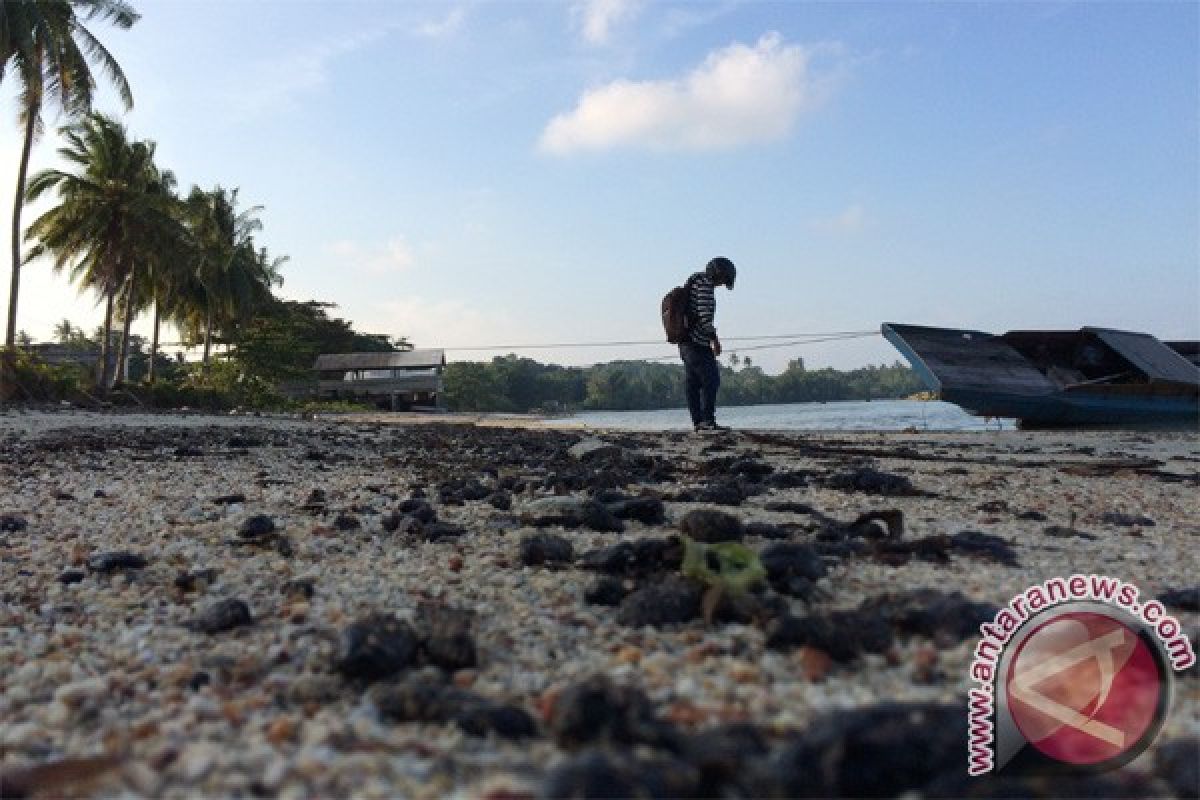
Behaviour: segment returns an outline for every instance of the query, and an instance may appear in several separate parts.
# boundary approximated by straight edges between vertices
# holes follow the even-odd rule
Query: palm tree
[[[271,288],[284,284],[280,272],[281,266],[289,260],[287,256],[272,258],[265,247],[256,248],[253,240],[249,239],[240,247],[230,265],[230,271],[227,282],[231,291],[228,304],[229,316],[224,320],[226,324],[235,327],[253,317],[257,311],[275,300]]]
[[[239,317],[244,308],[250,307],[263,296],[258,292],[261,277],[268,267],[257,263],[252,234],[263,227],[255,215],[263,208],[258,205],[237,213],[238,189],[227,190],[219,185],[207,192],[194,186],[187,200],[191,229],[200,253],[196,286],[191,287],[193,294],[198,287],[203,295],[203,307],[193,304],[185,311],[186,325],[195,332],[203,319],[203,365],[207,369],[210,363],[214,329]],[[268,298],[271,283],[269,279],[265,284]]]
[[[127,108],[132,108],[132,95],[127,81],[119,65],[105,47],[84,25],[96,19],[128,30],[140,17],[125,0],[4,0],[0,10],[0,83],[11,68],[19,84],[20,123],[24,126],[24,138],[18,176],[12,223],[12,265],[5,347],[12,348],[15,338],[21,260],[20,243],[21,219],[30,154],[34,140],[41,127],[40,113],[47,101],[54,97],[63,111],[72,116],[90,110],[96,83],[88,62],[96,63],[110,78]]]
[[[69,267],[72,281],[101,295],[106,301],[100,386],[108,388],[113,312],[117,293],[123,293],[124,341],[128,342],[128,327],[135,310],[134,289],[138,284],[139,265],[149,251],[185,236],[169,200],[170,172],[162,173],[154,163],[154,142],[130,141],[123,125],[106,115],[94,113],[77,123],[60,130],[67,143],[57,152],[77,168],[76,173],[47,168],[31,178],[26,199],[32,203],[48,190],[56,189],[60,202],[31,223],[25,237],[35,243],[26,260],[53,253],[55,271]]]
[[[125,279],[121,349],[118,359],[117,376],[124,376],[130,341],[130,328],[133,317],[152,302],[155,308],[154,332],[150,368],[153,377],[153,360],[157,352],[159,330],[158,283],[170,264],[189,265],[191,258],[190,238],[184,225],[182,207],[175,193],[176,180],[172,171],[159,169],[151,162],[146,166],[149,171],[144,189],[147,214],[139,219],[142,235],[131,240],[130,267]],[[149,143],[151,159],[153,155],[153,143]]]
[[[75,329],[71,321],[67,318],[63,318],[53,329],[53,333],[56,340],[63,345],[68,345],[72,342]]]
[[[186,288],[181,303],[176,306],[180,328],[191,332],[191,341],[206,341],[212,344],[223,343],[228,346],[237,342],[245,325],[268,310],[277,301],[271,289],[284,283],[279,270],[289,257],[272,258],[265,248],[256,248],[253,239],[249,239],[236,249],[226,269],[215,276],[215,281],[204,283],[200,281],[200,273]]]
[[[188,284],[195,281],[195,271],[198,260],[195,243],[185,225],[181,224],[183,236],[171,245],[149,254],[144,293],[151,300],[153,307],[153,317],[148,380],[152,385],[156,380],[157,372],[156,363],[160,342],[160,330],[163,319],[175,319],[186,295]],[[183,223],[182,203],[171,193],[172,204]]]
[[[191,213],[189,208],[186,223],[193,256],[171,264],[168,271],[163,273],[159,296],[162,319],[171,323],[179,333],[182,343],[191,346],[202,341],[207,304],[207,295],[200,279],[201,249],[193,231]]]
[[[199,261],[198,248],[189,228],[185,205],[175,193],[173,175],[165,173],[171,179],[163,184],[164,199],[178,223],[175,235],[146,249],[144,256],[145,269],[140,272],[138,289],[139,309],[149,303],[153,309],[152,333],[149,357],[148,381],[154,384],[157,374],[156,360],[159,351],[161,326],[164,320],[175,322],[177,327],[181,327],[190,303],[203,304],[203,294],[196,274]]]

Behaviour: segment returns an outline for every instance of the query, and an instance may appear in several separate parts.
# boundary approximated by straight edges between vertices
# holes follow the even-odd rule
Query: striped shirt
[[[716,306],[714,292],[714,281],[704,272],[697,272],[688,279],[688,316],[690,323],[690,338],[693,343],[707,345],[717,337],[714,321]]]

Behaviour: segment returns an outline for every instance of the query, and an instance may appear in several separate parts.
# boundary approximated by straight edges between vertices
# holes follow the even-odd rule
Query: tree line
[[[120,394],[157,407],[189,406],[222,409],[237,407],[278,408],[290,406],[281,391],[289,384],[305,386],[314,383],[312,365],[321,353],[394,351],[411,347],[405,339],[356,331],[348,321],[330,315],[333,304],[317,301],[294,301],[271,298],[259,305],[252,317],[213,335],[214,357],[210,363],[184,361],[181,352],[170,358],[152,346],[144,336],[130,335],[124,344],[128,356],[119,377],[125,380]],[[15,387],[25,401],[86,399],[84,386],[93,384],[96,371],[90,371],[86,364],[99,358],[105,338],[118,339],[122,334],[99,326],[91,335],[64,318],[53,327],[55,349],[70,356],[57,366],[39,363],[38,356],[44,345],[36,345],[20,332]]]
[[[151,365],[158,351],[162,321],[172,322],[186,344],[203,346],[202,365],[208,367],[217,337],[228,338],[273,300],[272,288],[283,283],[279,268],[286,259],[273,257],[253,237],[262,226],[256,215],[260,207],[239,209],[239,189],[193,187],[185,196],[177,193],[175,174],[154,163],[155,143],[131,138],[121,122],[94,111],[59,130],[65,142],[58,152],[71,168],[42,170],[30,178],[24,198],[31,203],[52,192],[55,205],[31,222],[23,237],[29,246],[23,264],[48,256],[55,271],[66,272],[73,283],[100,296],[105,306],[98,387],[109,389],[125,375],[132,321],[141,313],[152,312]],[[115,340],[119,349],[115,359],[110,357],[109,348]],[[121,335],[111,335],[116,326]]]
[[[451,410],[513,412],[587,410],[648,410],[685,407],[683,365],[643,361],[619,361],[587,367],[567,367],[543,363],[514,355],[495,357],[491,362],[453,362],[447,365],[445,375],[447,403]],[[902,397],[921,391],[924,387],[913,371],[898,361],[890,366],[871,366],[848,371],[828,369],[808,370],[801,358],[793,359],[780,375],[769,375],[748,360],[733,360],[722,366],[718,403],[725,406],[759,404],[881,399]]]

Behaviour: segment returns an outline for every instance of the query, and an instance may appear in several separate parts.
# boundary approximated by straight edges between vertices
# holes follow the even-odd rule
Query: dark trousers
[[[715,423],[715,403],[720,381],[720,375],[716,358],[710,346],[687,342],[679,345],[680,355],[685,367],[686,383],[685,390],[687,402],[693,425],[704,423]]]

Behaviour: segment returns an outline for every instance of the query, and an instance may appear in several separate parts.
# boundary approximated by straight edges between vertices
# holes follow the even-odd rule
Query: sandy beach
[[[638,796],[1010,795],[1195,796],[1200,699],[1196,668],[1176,676],[1173,704],[1156,744],[1123,771],[1071,781],[971,781],[966,777],[965,702],[978,626],[1021,590],[1053,577],[1095,572],[1127,581],[1166,604],[1196,645],[1200,478],[1200,434],[1127,432],[817,433],[739,432],[715,435],[548,429],[529,419],[381,415],[316,418],[11,411],[0,413],[0,781],[3,796],[482,797],[592,796],[600,785]],[[768,573],[760,590],[712,599],[681,574],[682,532],[699,541],[738,540],[759,555]]]

